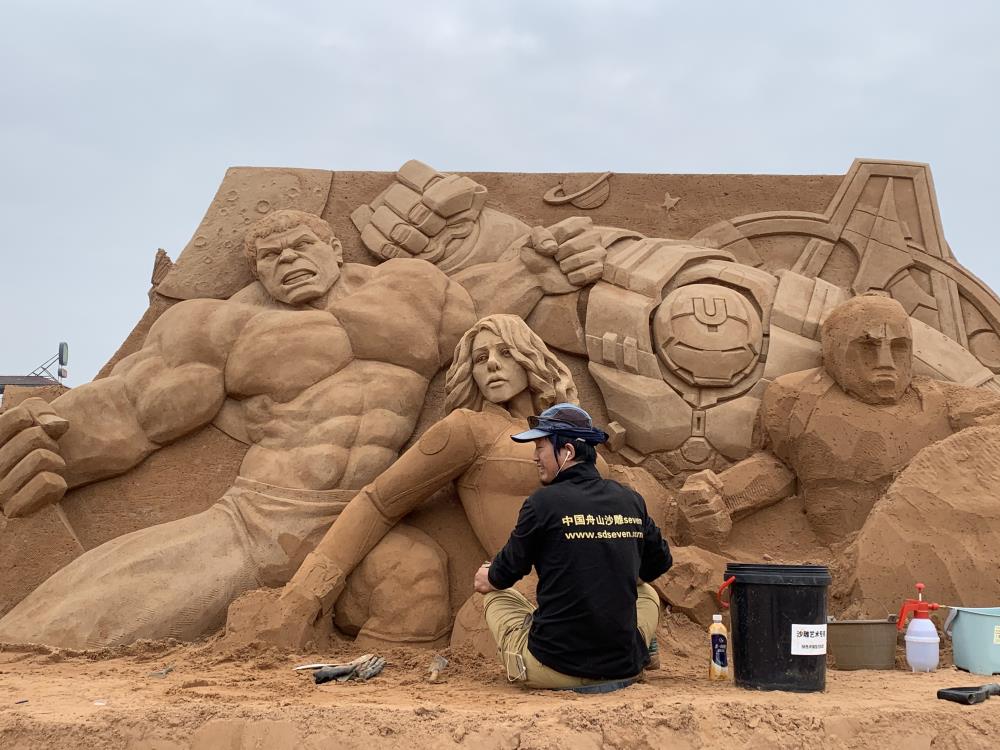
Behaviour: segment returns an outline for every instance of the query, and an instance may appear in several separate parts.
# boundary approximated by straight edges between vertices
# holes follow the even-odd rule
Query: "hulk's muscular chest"
[[[225,375],[227,391],[237,399],[266,394],[276,401],[287,402],[307,388],[343,369],[354,358],[351,342],[346,330],[331,313],[323,311],[268,311],[258,315],[248,322],[227,361]]]
[[[247,322],[231,350],[226,365],[226,383],[229,394],[238,398],[267,395],[278,401],[288,401],[307,388],[336,373],[356,359],[398,366],[429,379],[440,367],[461,331],[444,330],[443,317],[449,300],[447,278],[427,263],[405,260],[373,268],[345,265],[343,274],[320,309],[271,309],[259,312]],[[471,301],[468,305],[468,320],[461,323],[472,325]]]

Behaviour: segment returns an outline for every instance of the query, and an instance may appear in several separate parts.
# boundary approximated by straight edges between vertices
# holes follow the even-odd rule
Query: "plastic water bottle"
[[[939,647],[940,639],[935,626],[930,617],[930,611],[939,609],[941,605],[923,601],[922,594],[925,587],[923,583],[916,583],[918,598],[905,600],[900,611],[897,622],[897,629],[901,631],[909,613],[914,615],[907,628],[905,637],[907,662],[913,672],[931,672],[937,669],[939,662]]]
[[[728,635],[726,627],[722,622],[722,614],[714,614],[712,624],[709,630],[711,645],[711,658],[709,674],[710,680],[729,680],[728,651]]]

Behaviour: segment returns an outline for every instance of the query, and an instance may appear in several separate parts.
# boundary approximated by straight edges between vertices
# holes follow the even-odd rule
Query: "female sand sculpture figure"
[[[274,611],[262,612],[257,624],[257,635],[289,644],[301,645],[312,636],[311,625],[323,614],[329,612],[344,589],[348,576],[396,523],[439,489],[453,482],[475,535],[490,556],[495,555],[507,540],[524,499],[539,486],[539,475],[532,457],[532,446],[512,442],[510,436],[527,428],[527,418],[558,402],[575,402],[578,394],[570,373],[520,317],[500,314],[480,319],[460,340],[445,382],[447,416],[427,430],[404,455],[352,499],[332,527],[285,587]],[[426,619],[433,602],[414,601],[410,607],[393,606],[394,615],[410,610],[415,620]],[[380,623],[376,614],[363,627],[377,636],[384,629],[400,630],[406,623]],[[599,467],[606,473],[606,464],[599,458]],[[413,630],[422,626],[414,621]]]

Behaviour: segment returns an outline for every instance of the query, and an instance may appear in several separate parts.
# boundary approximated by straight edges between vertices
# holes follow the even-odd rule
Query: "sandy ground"
[[[826,693],[802,694],[748,691],[706,680],[707,661],[700,653],[701,633],[692,626],[668,622],[661,629],[661,643],[668,643],[661,670],[649,673],[645,682],[614,693],[594,696],[562,692],[529,691],[507,683],[497,664],[470,653],[443,651],[450,661],[443,684],[428,684],[424,679],[432,653],[422,649],[395,649],[382,653],[389,661],[384,673],[367,683],[314,685],[310,677],[289,668],[312,660],[339,660],[358,655],[353,643],[337,643],[321,654],[291,654],[263,647],[230,648],[219,638],[196,644],[148,643],[98,652],[69,652],[29,646],[5,646],[0,652],[0,746],[6,750],[47,747],[146,750],[285,748],[602,748],[786,748],[996,748],[1000,734],[1000,698],[971,708],[935,699],[937,688],[992,681],[947,667],[933,673],[828,671]],[[171,665],[167,676],[152,674]]]

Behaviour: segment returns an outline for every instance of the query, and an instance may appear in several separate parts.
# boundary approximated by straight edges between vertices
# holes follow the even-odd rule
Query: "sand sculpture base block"
[[[899,476],[877,504],[850,551],[856,558],[853,598],[866,616],[881,616],[898,610],[903,599],[913,596],[915,582],[926,583],[926,598],[937,603],[970,606],[1000,606],[1000,424],[966,429],[922,450]]]

